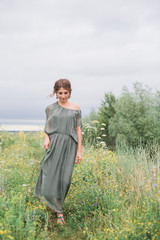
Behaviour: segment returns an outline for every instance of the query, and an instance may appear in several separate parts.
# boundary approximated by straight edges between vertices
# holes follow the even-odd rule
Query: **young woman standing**
[[[56,94],[58,101],[46,107],[45,111],[46,115],[45,131],[46,135],[45,140],[43,145],[46,150],[45,154],[40,164],[39,174],[34,191],[35,196],[39,198],[43,202],[44,202],[52,209],[57,212],[57,223],[64,224],[64,219],[62,205],[64,201],[70,186],[72,174],[74,163],[78,164],[82,160],[81,139],[81,111],[78,105],[69,101],[71,94],[71,84],[69,80],[65,79],[61,79],[55,82],[54,89],[52,96]]]

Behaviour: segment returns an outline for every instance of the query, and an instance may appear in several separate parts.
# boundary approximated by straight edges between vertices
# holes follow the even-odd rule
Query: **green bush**
[[[114,150],[118,147],[130,147],[135,148],[139,146],[147,147],[153,145],[160,144],[160,91],[154,92],[148,87],[144,87],[139,83],[135,83],[133,87],[133,92],[130,92],[125,86],[120,96],[116,98],[112,93],[105,93],[104,99],[101,104],[99,108],[97,113],[92,114],[87,118],[88,122],[83,125],[83,131],[85,140],[84,144],[87,143],[91,143],[95,142],[95,138],[103,136],[103,140],[109,149]],[[97,121],[96,132],[94,131],[92,122]],[[101,127],[103,123],[105,126]],[[94,141],[91,141],[92,138]]]

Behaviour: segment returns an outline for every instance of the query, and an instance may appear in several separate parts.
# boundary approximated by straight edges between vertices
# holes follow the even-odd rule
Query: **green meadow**
[[[63,206],[66,224],[63,226],[56,225],[56,213],[48,207],[40,202],[33,194],[33,190],[37,179],[40,163],[44,154],[43,142],[45,136],[43,132],[27,133],[9,133],[1,132],[0,137],[0,239],[26,239],[30,240],[35,239],[39,240],[42,239],[69,239],[89,239],[96,240],[105,239],[109,240],[116,239],[120,240],[129,239],[134,239],[138,240],[145,239],[160,239],[160,191],[159,160],[160,152],[157,146],[152,155],[141,147],[134,150],[123,150],[117,149],[116,153],[109,150],[103,147],[96,147],[89,146],[83,147],[83,160],[79,165],[75,165],[73,173],[72,182],[69,192]]]

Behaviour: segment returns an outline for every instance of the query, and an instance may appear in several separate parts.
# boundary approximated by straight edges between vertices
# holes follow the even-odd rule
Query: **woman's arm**
[[[78,139],[77,154],[75,163],[77,164],[81,162],[80,161],[82,160],[82,146],[81,141],[82,143],[81,138],[81,128],[79,125],[76,129],[77,131]]]
[[[50,147],[50,139],[48,134],[47,133],[43,144],[43,145],[46,150]]]

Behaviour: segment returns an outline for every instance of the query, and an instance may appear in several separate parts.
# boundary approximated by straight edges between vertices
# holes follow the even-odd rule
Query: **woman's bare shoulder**
[[[80,106],[78,104],[74,103],[72,103],[70,102],[72,109],[79,110],[80,110]]]

